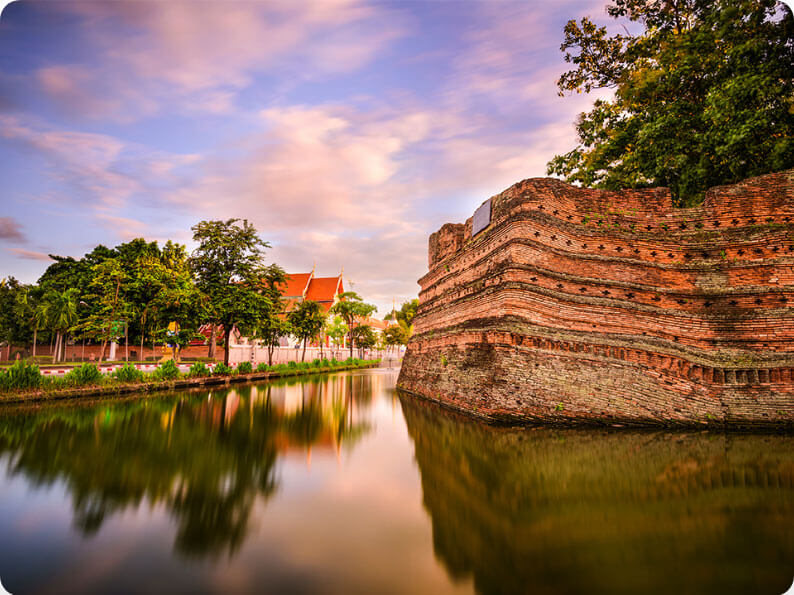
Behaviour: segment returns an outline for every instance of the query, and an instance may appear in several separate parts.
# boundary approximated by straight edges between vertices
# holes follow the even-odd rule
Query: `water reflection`
[[[114,592],[313,593],[588,593],[783,593],[794,575],[794,493],[794,436],[777,436],[503,429],[486,426],[408,397],[394,397],[395,372],[363,371],[214,391],[0,410],[0,509],[0,578],[12,593]]]
[[[477,591],[488,593],[784,593],[794,578],[794,503],[791,483],[794,476],[794,439],[788,436],[646,433],[536,429],[530,430],[499,429],[476,423],[406,396],[400,399],[422,479],[423,501],[432,521],[434,553],[455,580],[472,577]]]
[[[246,538],[252,506],[256,498],[269,499],[279,487],[275,464],[280,454],[300,449],[310,455],[311,449],[336,450],[350,447],[371,429],[356,413],[358,407],[371,401],[377,376],[334,375],[314,378],[307,382],[293,379],[220,391],[177,394],[135,400],[30,408],[5,409],[0,421],[0,455],[8,458],[8,475],[23,475],[30,485],[39,488],[63,481],[72,500],[74,526],[86,537],[98,532],[107,518],[143,504],[165,507],[177,527],[173,550],[184,557],[213,557],[236,552]]]

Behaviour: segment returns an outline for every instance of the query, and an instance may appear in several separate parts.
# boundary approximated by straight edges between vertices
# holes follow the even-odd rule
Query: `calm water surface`
[[[794,438],[787,436],[492,428],[395,393],[396,370],[367,370],[214,391],[179,393],[147,398],[0,409],[0,580],[11,593],[412,593],[784,593],[794,577]]]

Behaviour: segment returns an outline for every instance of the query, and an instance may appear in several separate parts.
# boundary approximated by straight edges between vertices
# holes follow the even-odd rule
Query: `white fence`
[[[243,361],[249,361],[255,366],[260,363],[268,363],[268,351],[266,347],[243,344],[230,344],[229,357],[230,365],[235,365]],[[404,355],[405,347],[395,348],[388,350],[369,349],[365,350],[353,349],[353,357],[372,360],[381,359],[384,363],[399,360]],[[324,347],[321,352],[320,347],[307,347],[304,361],[310,362],[315,359],[322,358],[342,360],[347,359],[350,355],[350,348],[330,348]],[[301,362],[303,352],[302,348],[286,347],[275,347],[273,353],[272,364],[285,363],[291,361]]]

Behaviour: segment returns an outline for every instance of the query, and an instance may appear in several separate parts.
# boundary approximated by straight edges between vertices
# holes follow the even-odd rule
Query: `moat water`
[[[0,410],[0,580],[10,593],[499,593],[590,594],[783,593],[794,580],[794,436],[732,434],[493,428],[394,392],[397,370],[366,370],[219,390]]]

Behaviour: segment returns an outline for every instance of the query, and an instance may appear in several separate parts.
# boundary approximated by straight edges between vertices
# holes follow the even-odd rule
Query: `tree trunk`
[[[353,356],[353,344],[352,331],[350,332],[348,336],[349,344],[349,357],[352,358]]]
[[[107,339],[103,337],[99,354],[98,363],[97,365],[101,365],[104,356],[105,348],[107,343]]]
[[[125,362],[128,363],[129,361],[129,343],[128,328],[128,324],[129,323],[125,322]]]
[[[60,331],[57,331],[56,338],[54,347],[53,358],[53,363],[58,363],[61,361],[60,358],[61,349],[62,335]]]
[[[230,347],[231,326],[227,329],[225,324],[224,329],[224,346],[225,350],[224,357],[224,363],[227,367],[229,365]]]
[[[215,358],[216,350],[216,342],[217,338],[216,333],[216,324],[212,323],[211,333],[210,342],[209,340],[208,358]]]
[[[319,339],[320,353],[320,358],[322,361],[323,357],[323,346],[324,340],[325,340],[322,332],[321,331]]]
[[[37,328],[38,330],[37,324],[34,328],[33,347],[32,353],[32,357],[35,358],[36,356],[37,333]]]
[[[268,345],[267,350],[268,348],[268,365],[272,367],[272,358],[274,349],[274,345]]]
[[[141,340],[139,357],[140,361],[145,361],[144,354],[143,355],[144,345],[144,337],[143,324],[141,327]]]
[[[304,337],[303,344],[303,348],[301,361],[302,363],[305,359],[305,356],[307,339],[305,338]]]
[[[112,332],[115,317],[115,313],[120,287],[120,280],[117,280],[117,284],[114,299],[113,306],[111,310],[110,320],[108,324],[108,332],[107,334],[109,339],[110,332]],[[103,339],[102,348],[100,354],[99,362],[101,365],[102,358],[104,354],[104,349],[107,339]]]

